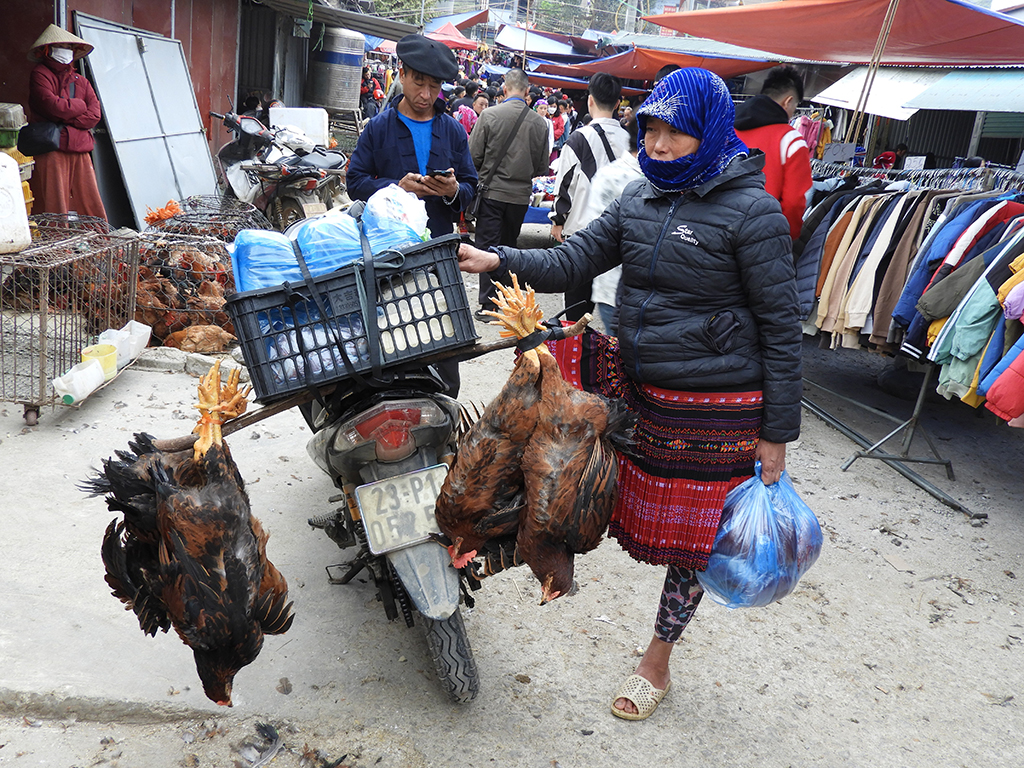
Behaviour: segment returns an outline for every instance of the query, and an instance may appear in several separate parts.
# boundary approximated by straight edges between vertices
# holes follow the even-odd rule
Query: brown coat
[[[548,128],[546,119],[531,110],[526,116],[508,150],[503,156],[499,156],[521,111],[528,108],[522,99],[508,99],[501,104],[485,109],[481,114],[469,137],[469,148],[479,175],[479,184],[481,188],[495,163],[498,169],[483,198],[513,204],[528,204],[532,192],[532,177],[547,175],[549,171]]]

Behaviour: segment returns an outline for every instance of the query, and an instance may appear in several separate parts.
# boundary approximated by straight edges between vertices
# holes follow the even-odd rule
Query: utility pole
[[[530,22],[531,0],[527,0],[526,16],[524,32],[523,55],[523,70],[526,71],[527,67],[526,63],[527,61],[527,46]]]

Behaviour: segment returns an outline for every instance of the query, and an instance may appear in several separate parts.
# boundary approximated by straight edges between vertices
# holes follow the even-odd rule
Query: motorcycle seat
[[[312,153],[301,157],[295,156],[286,158],[281,161],[282,164],[294,167],[311,167],[321,169],[332,169],[344,167],[346,160],[344,154],[328,151],[323,153]]]

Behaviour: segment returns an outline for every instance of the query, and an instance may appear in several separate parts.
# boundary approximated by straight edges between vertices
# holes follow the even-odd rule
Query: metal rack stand
[[[855,452],[841,467],[844,472],[859,458],[868,458],[882,461],[931,495],[945,504],[973,518],[986,518],[986,513],[973,513],[961,503],[907,467],[905,463],[922,463],[943,465],[950,480],[955,480],[951,460],[942,457],[920,419],[925,399],[936,372],[935,365],[929,365],[922,382],[912,414],[908,419],[902,420],[890,414],[841,394],[808,379],[804,379],[805,383],[844,401],[899,425],[881,439],[874,441],[868,439],[806,397],[802,398],[802,406],[861,446],[864,450]],[[915,435],[918,431],[924,436],[934,458],[910,456],[910,449]],[[903,432],[900,454],[895,454],[880,450],[883,444]]]

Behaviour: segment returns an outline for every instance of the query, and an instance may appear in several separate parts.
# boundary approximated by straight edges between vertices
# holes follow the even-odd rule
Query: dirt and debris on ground
[[[705,600],[674,654],[672,692],[648,722],[626,722],[609,714],[613,692],[633,669],[649,638],[664,570],[635,563],[611,541],[578,560],[579,593],[540,608],[538,584],[520,567],[486,580],[465,620],[482,679],[479,699],[461,708],[448,704],[435,680],[421,629],[388,622],[368,582],[331,586],[324,570],[347,556],[305,521],[325,509],[335,489],[304,453],[309,433],[297,413],[280,413],[228,439],[269,537],[268,553],[289,580],[297,620],[287,635],[267,638],[261,656],[236,677],[233,710],[219,709],[204,699],[190,653],[175,636],[145,637],[104,584],[98,544],[113,514],[74,486],[140,428],[166,438],[190,431],[196,382],[182,364],[174,373],[131,368],[79,408],[43,412],[38,427],[25,428],[20,406],[0,403],[0,542],[0,766],[251,767],[266,758],[271,766],[607,768],[639,764],[846,768],[1024,766],[1024,628],[1021,583],[1024,572],[1024,434],[958,402],[928,400],[922,420],[941,452],[953,458],[955,482],[938,466],[913,464],[913,469],[982,519],[952,509],[876,460],[861,459],[840,470],[858,446],[805,410],[802,437],[789,447],[788,466],[798,490],[818,516],[826,538],[822,555],[791,596],[766,608],[730,611]],[[914,403],[885,394],[876,384],[887,360],[852,350],[821,350],[810,340],[805,348],[805,376],[903,419]],[[511,355],[494,354],[463,364],[464,400],[487,402],[511,370]],[[878,438],[893,427],[844,401],[819,393],[814,400],[865,435]],[[271,741],[257,730],[261,722],[274,726],[281,742],[270,759]],[[928,451],[917,439],[912,453]]]

